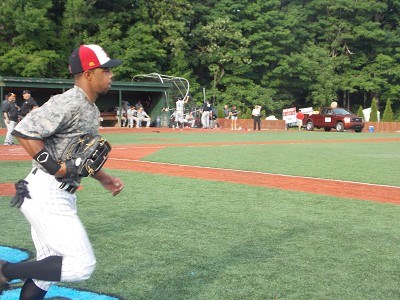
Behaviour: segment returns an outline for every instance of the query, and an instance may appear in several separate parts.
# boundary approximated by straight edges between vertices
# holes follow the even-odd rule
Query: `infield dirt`
[[[162,144],[158,145],[152,144],[150,145],[122,145],[124,146],[113,145],[113,150],[105,166],[107,168],[166,175],[224,182],[256,186],[331,196],[350,199],[354,199],[396,204],[400,204],[400,187],[369,184],[345,181],[333,180],[285,175],[281,175],[257,172],[212,168],[161,163],[157,163],[145,161],[146,156],[157,151],[162,148],[176,145],[170,145]],[[29,160],[30,158],[21,146],[0,146],[0,160],[6,161]],[[11,196],[15,193],[14,184],[7,182],[0,182],[0,196]],[[190,146],[204,146],[202,144],[197,143]],[[118,133],[119,129],[112,129],[112,132]],[[211,143],[216,146],[219,143]],[[320,189],[323,183],[324,189]]]

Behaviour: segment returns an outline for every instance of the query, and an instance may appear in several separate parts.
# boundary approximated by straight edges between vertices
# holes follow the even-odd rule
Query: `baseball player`
[[[3,117],[7,128],[7,133],[4,141],[4,145],[6,146],[10,146],[14,145],[14,143],[12,133],[18,121],[18,107],[15,103],[16,99],[16,95],[14,93],[10,92],[7,96],[7,100],[5,100],[2,104]]]
[[[185,99],[178,98],[176,102],[176,107],[175,116],[176,126],[178,129],[180,123],[181,125],[182,123],[182,129],[184,126],[184,106],[189,100],[189,96],[186,96]]]
[[[6,288],[6,282],[15,279],[26,279],[21,291],[20,299],[43,299],[54,282],[69,282],[85,280],[89,278],[95,269],[96,261],[94,253],[86,232],[77,214],[75,192],[81,180],[71,180],[76,172],[76,165],[80,164],[80,159],[71,164],[66,161],[62,161],[65,148],[75,139],[83,135],[98,135],[99,118],[100,114],[95,102],[98,97],[108,92],[113,76],[111,68],[120,65],[122,61],[109,58],[105,51],[99,45],[82,45],[73,51],[69,59],[69,69],[75,81],[75,86],[62,94],[51,97],[44,105],[30,112],[16,127],[13,133],[27,152],[33,157],[33,167],[27,177],[16,184],[17,194],[11,201],[11,206],[19,207],[31,227],[31,233],[37,256],[35,261],[15,263],[0,261],[0,292]],[[123,181],[100,170],[91,174],[101,185],[115,196],[123,189]]]

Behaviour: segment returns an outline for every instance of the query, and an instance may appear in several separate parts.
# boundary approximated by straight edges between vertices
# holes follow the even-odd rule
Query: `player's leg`
[[[38,259],[56,254],[62,257],[62,262],[61,277],[59,281],[81,281],[89,278],[94,270],[96,262],[92,247],[85,230],[77,214],[75,201],[76,197],[62,190],[48,190],[50,201],[54,205],[59,206],[57,212],[46,210],[47,202],[43,207],[33,202],[39,200],[31,193],[32,199],[25,199],[25,203],[21,206],[21,210],[26,217],[28,221],[34,229],[32,236],[38,253]],[[44,285],[39,287],[46,289],[46,282]],[[40,279],[42,278],[29,277],[29,278]],[[36,280],[33,281],[38,284]]]
[[[14,144],[13,139],[13,137],[11,133],[14,129],[16,125],[16,122],[14,121],[10,121],[8,122],[10,123],[6,124],[7,130],[6,136],[4,142],[5,145],[12,145]]]
[[[26,280],[21,290],[20,296],[19,300],[40,300],[44,299],[45,295],[46,295],[47,291],[43,290],[36,286],[32,279],[27,279],[29,280]]]
[[[37,252],[37,261],[32,261],[13,264],[9,263],[1,268],[2,273],[7,279],[26,278],[32,278],[37,287],[46,291],[51,287],[53,281],[78,281],[88,279],[94,270],[96,261],[91,245],[84,228],[77,215],[76,208],[76,196],[58,188],[60,184],[54,177],[37,169],[26,178],[31,199],[26,198],[21,207],[21,211],[31,225],[32,231],[32,236]]]

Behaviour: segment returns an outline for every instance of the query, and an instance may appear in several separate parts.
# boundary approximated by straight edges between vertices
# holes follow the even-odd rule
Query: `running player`
[[[113,75],[111,68],[121,64],[120,60],[110,59],[101,47],[94,45],[82,45],[74,50],[69,59],[69,69],[75,80],[75,86],[62,94],[54,96],[42,106],[30,112],[16,127],[13,133],[27,152],[33,157],[33,169],[25,179],[27,192],[20,209],[31,226],[32,238],[36,249],[37,260],[17,263],[0,261],[0,294],[7,281],[14,279],[26,279],[21,291],[20,299],[38,300],[43,299],[54,281],[70,282],[88,279],[95,269],[96,261],[94,253],[86,232],[77,214],[75,193],[77,186],[61,184],[60,180],[66,175],[66,165],[58,162],[65,148],[74,137],[84,134],[97,134],[100,114],[95,102],[99,96],[108,93]],[[123,189],[123,182],[101,170],[93,177],[115,196]]]

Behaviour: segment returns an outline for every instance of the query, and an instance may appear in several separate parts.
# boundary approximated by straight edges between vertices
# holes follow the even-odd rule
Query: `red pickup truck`
[[[357,132],[361,132],[365,126],[363,118],[358,116],[354,114],[348,110],[343,108],[336,108],[324,107],[316,114],[305,114],[303,121],[303,126],[307,129],[305,130],[311,131],[315,128],[324,128],[325,131],[329,131],[333,128],[340,132],[351,129]]]

